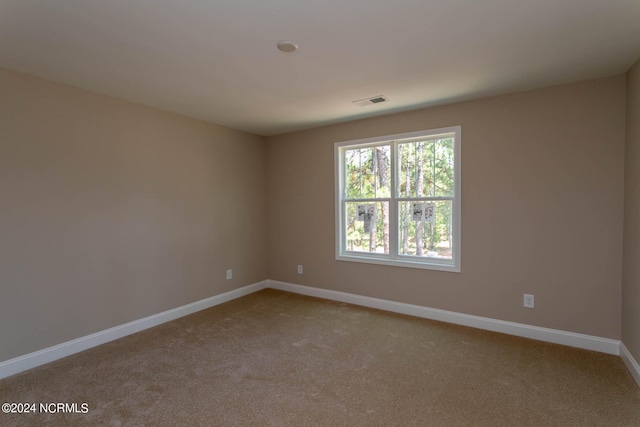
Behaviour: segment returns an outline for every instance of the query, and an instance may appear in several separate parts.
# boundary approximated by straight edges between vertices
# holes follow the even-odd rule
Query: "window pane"
[[[398,144],[398,155],[399,197],[441,197],[454,195],[454,141],[453,138],[419,141]]]
[[[389,254],[389,202],[364,203],[360,202],[347,202],[345,211],[346,213],[346,250],[357,252],[369,252]]]
[[[446,197],[454,195],[454,142],[453,138],[448,138],[444,139],[436,140],[434,144],[435,148],[435,165],[434,169],[435,197]]]
[[[366,148],[345,150],[345,193],[347,198],[385,198],[390,196],[390,174],[391,170],[390,159],[390,146],[386,146],[370,147]]]
[[[407,255],[448,259],[452,259],[452,201],[431,201],[419,200],[398,202],[399,224],[398,234],[399,238],[398,246],[400,255]]]

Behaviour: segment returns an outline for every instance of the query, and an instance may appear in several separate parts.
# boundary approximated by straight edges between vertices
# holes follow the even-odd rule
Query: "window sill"
[[[383,256],[367,255],[367,256],[352,254],[345,254],[341,255],[337,255],[335,259],[339,261],[356,262],[399,267],[421,269],[461,273],[460,265],[455,265],[453,261],[449,260],[425,259],[420,259],[420,261],[415,261],[412,259],[405,258],[391,259]]]

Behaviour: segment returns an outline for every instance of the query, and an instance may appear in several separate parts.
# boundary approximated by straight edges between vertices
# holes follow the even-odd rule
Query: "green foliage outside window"
[[[396,192],[398,219],[398,252],[405,255],[452,258],[452,200],[455,190],[454,167],[454,138],[439,138],[397,143],[396,162],[397,185]],[[345,250],[389,254],[389,216],[392,179],[391,154],[392,144],[345,150],[345,181],[347,246]],[[433,203],[435,213],[432,221],[414,221],[412,216],[414,203]],[[357,218],[357,205],[375,204],[375,215],[370,224],[369,230],[365,229],[364,223]]]

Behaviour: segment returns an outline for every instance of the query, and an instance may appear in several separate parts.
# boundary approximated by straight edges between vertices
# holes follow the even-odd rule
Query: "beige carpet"
[[[0,381],[1,402],[45,402],[88,403],[88,413],[58,413],[0,414],[0,426],[22,425],[277,426],[640,426],[640,391],[618,357],[405,316],[271,290],[265,290]]]

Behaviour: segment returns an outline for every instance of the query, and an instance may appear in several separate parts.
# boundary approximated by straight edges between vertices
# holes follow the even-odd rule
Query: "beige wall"
[[[640,221],[640,59],[627,75],[626,141],[625,168],[624,255],[622,292],[622,334],[623,342],[633,356],[635,360],[640,361]]]
[[[635,262],[640,251],[640,232],[631,215],[639,209],[640,133],[638,126],[640,67],[638,63],[628,76],[625,272],[623,313],[621,321],[622,236],[625,132],[625,77],[621,76],[335,125],[264,139],[260,137],[0,69],[0,361],[8,359],[268,278],[437,308],[616,339],[622,338],[635,357],[640,360],[640,270]],[[462,124],[463,204],[462,273],[449,273],[335,261],[334,248],[334,142]],[[522,293],[536,295],[536,309],[522,308]],[[224,280],[225,269],[234,268],[234,279]],[[305,275],[296,275],[296,264],[304,264]],[[268,211],[268,216],[251,216],[254,211]]]
[[[269,214],[269,274],[273,279],[534,325],[616,339],[621,339],[621,279],[625,120],[625,77],[621,76],[347,123],[268,138]],[[450,273],[336,261],[334,250],[334,142],[449,126],[462,124],[462,273]],[[535,294],[536,308],[532,310],[521,307],[524,292]],[[296,264],[304,264],[304,275],[296,275]]]
[[[265,142],[261,137],[202,122],[0,69],[0,357],[1,361],[157,313],[267,278],[265,217],[252,215],[266,208]],[[233,267],[234,279],[225,281],[225,269]]]

